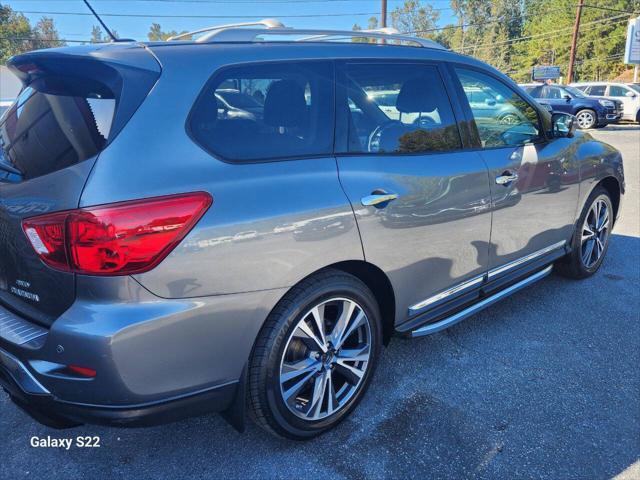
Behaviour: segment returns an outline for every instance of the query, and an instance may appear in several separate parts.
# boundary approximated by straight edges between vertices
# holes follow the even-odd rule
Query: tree
[[[168,31],[166,32],[162,30],[161,25],[157,23],[153,23],[151,26],[149,31],[147,35],[149,41],[164,41],[173,36],[179,35],[180,34],[187,33],[187,31],[178,32],[174,30]]]
[[[423,4],[418,0],[405,0],[403,5],[395,8],[391,13],[392,26],[401,32],[415,34],[419,36],[425,36],[436,27],[436,23],[439,18],[439,12],[433,9],[431,5]]]
[[[12,56],[30,50],[31,28],[28,20],[24,15],[16,13],[8,6],[4,6],[0,3],[0,63],[4,64]]]
[[[515,42],[512,65],[512,76],[518,80],[529,80],[532,66],[554,64],[561,67],[561,71],[565,76],[568,68],[570,39],[575,18],[576,4],[575,0],[538,0],[526,2],[525,20],[522,35],[529,38],[523,41]],[[629,16],[611,11],[584,6],[583,10],[575,64],[576,80],[600,80],[613,78],[625,69],[621,59],[624,52],[627,20]],[[637,3],[633,0],[610,0],[605,5],[613,10],[630,11],[637,10]]]
[[[94,25],[92,28],[90,43],[106,43],[112,41],[111,37],[102,31],[99,25]],[[117,38],[119,38],[118,32],[115,30],[111,30],[112,34]]]
[[[32,50],[46,48],[62,46],[66,44],[60,39],[52,18],[44,17],[32,28],[28,20],[24,15],[14,12],[10,7],[0,4],[0,63],[5,63],[12,56]]]
[[[36,25],[32,32],[34,48],[47,48],[60,47],[66,45],[60,39],[52,18],[47,17],[43,17]]]
[[[100,27],[96,25],[95,24],[92,28],[91,37],[91,43],[102,43],[106,41],[103,38],[103,33]]]
[[[367,30],[373,30],[378,28],[378,21],[377,17],[373,16],[368,19],[368,23]],[[354,42],[361,43],[368,43],[366,42],[376,43],[375,39],[369,40],[364,37],[355,37],[351,40]],[[352,26],[352,31],[362,31],[362,27],[357,23]]]

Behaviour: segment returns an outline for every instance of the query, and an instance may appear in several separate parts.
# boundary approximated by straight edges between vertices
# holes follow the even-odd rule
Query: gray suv
[[[572,115],[548,113],[507,77],[483,63],[424,40],[383,32],[352,32],[228,27],[210,30],[200,39],[151,43],[117,43],[37,51],[12,58],[8,65],[25,85],[17,101],[0,119],[0,383],[18,406],[46,425],[67,427],[83,423],[149,425],[216,411],[242,431],[247,413],[265,430],[292,439],[310,438],[333,427],[353,411],[369,386],[383,346],[394,336],[418,337],[442,330],[556,270],[575,279],[595,274],[604,259],[625,186],[620,152],[575,130]],[[500,110],[467,100],[478,91],[500,100]],[[394,108],[378,103],[394,97]],[[344,42],[362,36],[368,41]]]

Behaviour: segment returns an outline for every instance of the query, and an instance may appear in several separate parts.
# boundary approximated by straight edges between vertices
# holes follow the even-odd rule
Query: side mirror
[[[628,91],[625,95],[627,97],[631,98],[635,98],[636,96],[636,94],[632,92]]]
[[[572,138],[574,135],[576,129],[575,116],[569,114],[561,113],[552,113],[552,136],[555,138]]]
[[[568,95],[564,95],[564,97],[562,98],[564,98],[566,102],[570,102],[572,98],[572,97]]]

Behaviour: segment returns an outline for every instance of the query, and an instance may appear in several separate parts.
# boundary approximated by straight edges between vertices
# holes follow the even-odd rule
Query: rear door
[[[631,89],[623,85],[609,85],[607,95],[607,97],[616,100],[621,101],[623,105],[623,115],[629,119],[635,119],[636,112],[638,108],[638,103],[637,98],[638,94]],[[627,96],[627,94],[634,95],[632,96]]]
[[[0,304],[41,324],[48,325],[71,305],[75,297],[75,280],[73,274],[52,269],[41,262],[22,227],[23,220],[37,215],[76,208],[86,180],[97,156],[108,144],[141,100],[140,89],[148,91],[157,75],[146,76],[142,70],[138,72],[138,87],[132,88],[124,95],[121,88],[126,75],[102,62],[90,58],[56,54],[36,53],[14,58],[9,65],[25,85],[17,101],[0,117]],[[65,232],[61,231],[55,233],[63,243]]]
[[[454,297],[451,287],[462,286],[461,290],[478,286],[488,267],[488,249],[490,234],[490,193],[486,166],[476,152],[464,150],[456,113],[456,104],[451,102],[446,85],[446,72],[438,64],[392,61],[343,63],[338,66],[340,85],[338,96],[337,153],[340,179],[355,212],[367,260],[384,270],[392,282],[396,295],[398,321],[424,313],[438,303]],[[379,92],[394,92],[395,104],[391,107],[377,103]]]

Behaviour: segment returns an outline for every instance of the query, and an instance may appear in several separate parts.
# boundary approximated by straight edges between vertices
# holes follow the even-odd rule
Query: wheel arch
[[[372,292],[377,300],[382,318],[383,334],[384,344],[388,345],[395,329],[395,323],[396,305],[394,289],[387,275],[378,267],[372,264],[362,260],[353,260],[349,261],[342,261],[326,267],[343,271],[354,276],[363,282]]]
[[[601,185],[608,192],[612,202],[614,210],[614,223],[617,218],[620,206],[621,196],[621,190],[619,182],[614,176],[607,176],[598,182],[594,187],[594,189]]]

